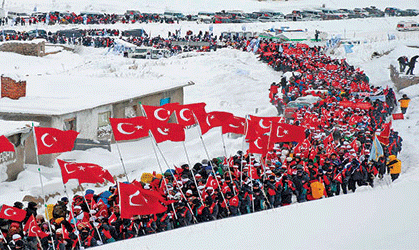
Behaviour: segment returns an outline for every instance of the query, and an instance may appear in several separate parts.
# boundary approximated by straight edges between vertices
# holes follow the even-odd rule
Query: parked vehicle
[[[419,31],[419,23],[414,21],[402,21],[397,24],[397,28],[395,28],[399,31]]]
[[[293,114],[298,110],[304,107],[310,107],[322,98],[315,96],[311,95],[307,95],[307,96],[300,97],[293,101],[290,101],[290,102],[286,104],[284,112],[284,118],[287,119],[293,119]]]

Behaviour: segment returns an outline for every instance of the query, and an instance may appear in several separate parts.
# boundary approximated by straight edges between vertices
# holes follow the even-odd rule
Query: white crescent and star
[[[192,118],[187,118],[184,116],[184,112],[189,110],[187,109],[181,109],[179,113],[180,118],[185,121],[188,121]]]
[[[239,128],[241,126],[237,126],[233,124],[229,124],[230,127],[235,128]]]
[[[164,128],[164,129],[163,131],[160,127],[156,129],[158,130],[157,131],[161,134],[166,136],[169,134],[166,132],[169,132],[169,129],[168,128]]]
[[[162,121],[166,121],[168,119],[170,112],[166,110],[163,108],[159,108],[155,110],[154,113],[154,117],[159,120]],[[167,117],[165,118],[160,117],[159,115],[159,111],[162,111],[160,110],[166,111],[167,115]]]
[[[134,133],[135,131],[136,130],[131,131],[127,131],[122,128],[123,125],[134,125],[130,123],[118,123],[117,128],[118,132],[122,134],[129,135]]]
[[[49,133],[46,133],[41,136],[41,141],[44,145],[44,146],[48,147],[52,147],[54,143],[54,142],[50,144],[48,144],[45,142],[45,138],[49,135],[50,135]],[[52,135],[51,136],[56,143],[57,141],[57,139],[53,136]]]
[[[130,206],[143,206],[143,204],[137,204],[132,202],[132,198],[133,198],[140,195],[140,191],[138,189],[134,194],[130,195],[129,196],[129,202]],[[148,201],[144,196],[143,198],[146,203],[148,203]]]
[[[215,118],[214,117],[213,115],[209,115],[206,117],[206,121],[207,125],[211,127],[211,124],[209,120],[210,118],[211,120]]]
[[[14,212],[12,208],[8,208],[4,210],[4,214],[9,217],[14,216],[12,215],[16,215],[16,214],[15,210]],[[9,214],[8,211],[11,210],[12,212],[12,214]]]
[[[288,134],[288,130],[283,129],[283,132],[284,133],[280,134],[280,127],[282,130],[282,128],[283,127],[279,126],[277,128],[277,137],[279,138],[283,137]]]
[[[257,138],[254,142],[255,146],[259,149],[262,149],[262,147],[258,145],[258,140],[261,138]]]
[[[68,172],[67,165],[70,163],[64,163],[64,167],[67,173],[70,174],[76,171],[77,170],[69,171]]]
[[[260,119],[259,124],[260,127],[264,129],[268,129],[271,127],[269,126],[265,126],[263,123],[264,120],[262,119]]]

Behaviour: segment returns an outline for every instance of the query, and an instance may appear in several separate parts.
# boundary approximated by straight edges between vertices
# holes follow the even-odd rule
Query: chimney
[[[1,76],[1,98],[6,97],[17,100],[21,97],[25,97],[26,95],[26,81],[16,81],[9,77],[5,77]]]

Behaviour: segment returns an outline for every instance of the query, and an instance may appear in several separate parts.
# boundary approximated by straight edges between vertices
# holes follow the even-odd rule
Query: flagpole
[[[45,208],[47,208],[47,204],[46,203],[44,191],[42,178],[41,174],[41,170],[42,169],[38,168],[39,176],[41,185],[42,197],[44,204]],[[54,240],[53,233],[50,221],[49,215],[47,212],[46,215],[50,231],[51,235],[53,249],[55,249],[55,245]]]
[[[64,192],[70,201],[70,211],[72,215],[73,219],[74,229],[75,227],[75,232],[77,232],[77,235],[78,241],[81,247],[81,242],[79,234],[76,223],[76,218],[74,217],[74,213],[73,209],[72,202],[73,199],[69,199],[69,196],[67,192],[66,186],[63,182],[64,190]],[[71,218],[70,216],[69,219]],[[71,224],[71,221],[70,222]]]
[[[182,141],[183,146],[186,156],[189,166],[189,171],[190,169],[191,174],[193,177],[194,182],[197,189],[200,200],[202,205],[204,205],[202,197],[200,191],[198,189],[198,185],[194,174],[192,170],[191,164],[188,153],[186,147],[184,140],[183,143]]]
[[[7,241],[6,237],[3,237],[4,240],[9,250],[12,250],[10,246],[9,245],[8,241]],[[2,233],[1,231],[0,233]]]
[[[115,141],[115,142],[117,149],[120,159],[124,172],[125,175],[128,183],[130,182],[128,177],[124,162],[122,156],[119,146],[119,145],[112,131],[112,135]]]
[[[156,159],[158,165],[163,177],[162,177],[165,184],[166,190],[168,196],[170,193],[170,192],[167,185],[166,178],[164,178],[164,174],[163,170],[161,166],[160,160],[159,160],[157,152],[153,143],[151,143]],[[173,203],[171,205],[173,210],[174,216],[175,214],[175,219],[178,220],[178,219]],[[149,137],[151,138],[152,136],[149,130]],[[170,169],[169,170],[171,173]]]
[[[33,139],[34,139],[35,153],[36,157],[37,165],[40,165],[39,162],[38,150],[36,137],[34,124],[32,123]]]
[[[248,130],[248,116],[250,115],[246,115],[245,117],[246,123],[245,130],[245,134],[242,141],[242,150],[240,166],[241,167],[240,174],[240,187],[244,186],[243,185],[243,169],[244,153],[245,140]]]
[[[198,125],[199,136],[201,141],[203,145],[203,147],[208,159],[208,161],[211,167],[211,169],[214,175],[214,178],[216,181],[222,197],[224,202],[225,202],[228,213],[230,214],[230,210],[224,195],[220,184],[216,176],[216,174],[213,166],[212,161],[207,150],[205,143],[202,136],[202,132],[200,126],[200,124],[194,113],[192,111],[194,118]]]
[[[248,119],[249,115],[246,115],[246,128],[245,135],[243,139],[242,146],[242,153],[241,160],[242,158],[241,165],[241,179],[242,177],[243,168],[244,154],[244,148],[245,138],[248,132]],[[254,205],[254,200],[253,189],[252,192],[252,197],[251,201],[252,205],[252,210],[253,214],[255,212]],[[252,185],[252,189],[253,187],[253,179],[251,174],[249,174],[249,170],[251,169],[248,169],[248,177],[250,178]],[[249,158],[250,160],[250,155]],[[250,164],[250,161],[249,162]]]
[[[227,164],[228,170],[229,175],[231,183],[232,183],[233,187],[232,189],[233,189],[234,196],[236,196],[236,192],[234,186],[235,183],[234,182],[232,178],[229,164]],[[224,139],[223,134],[221,129],[221,136],[224,152],[226,160],[227,158],[227,153]]]
[[[198,189],[198,185],[194,174],[192,170],[192,167],[188,152],[187,151],[186,144],[185,146],[185,141],[182,141],[183,146],[187,160],[189,167],[190,172],[193,178],[195,185],[197,189],[198,194],[202,205],[204,206],[203,200],[200,191]],[[175,115],[176,122],[179,124],[178,119],[177,121],[177,116]]]
[[[102,242],[103,245],[104,243],[99,231],[95,225],[93,225],[96,230],[97,233],[99,237],[101,242]],[[90,214],[91,208],[88,203],[84,195],[83,197],[84,201],[87,206],[89,210],[89,214]]]
[[[164,155],[158,145],[156,141],[155,140],[154,136],[152,136],[152,133],[150,133],[155,143],[155,145],[159,152],[162,157],[162,158],[169,170],[169,171],[172,175],[175,181],[177,182],[177,180],[172,171],[170,171],[170,168],[168,163]],[[184,198],[189,209],[192,215],[195,222],[198,223],[198,222],[187,200],[186,201],[186,197],[181,188],[179,188],[180,193],[181,193]]]

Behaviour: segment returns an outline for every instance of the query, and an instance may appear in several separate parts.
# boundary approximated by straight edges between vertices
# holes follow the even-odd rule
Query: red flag
[[[194,104],[180,105],[176,106],[175,113],[177,119],[177,123],[185,127],[190,126],[196,124],[196,120],[193,114],[197,115],[202,114],[206,114],[205,108],[206,104],[204,103],[192,103]]]
[[[177,103],[169,103],[162,106],[156,106],[142,105],[143,108],[147,117],[151,122],[156,122],[154,121],[161,122],[167,122],[169,119],[171,115],[175,110],[179,104]]]
[[[261,135],[257,138],[254,140],[249,141],[249,152],[252,153],[266,155],[266,154],[268,150],[268,143],[269,137],[270,136],[262,134],[264,135]]]
[[[377,135],[377,139],[383,144],[387,146],[388,146],[389,142],[390,131],[392,124],[391,119],[390,122],[383,124],[383,128],[381,133],[379,134],[381,135]]]
[[[271,122],[278,122],[280,118],[278,117],[258,117],[250,115],[248,120],[247,121],[247,127],[245,139],[252,141],[256,140],[256,138],[265,133],[269,133],[271,128]]]
[[[5,205],[2,205],[0,212],[0,218],[5,219],[16,221],[23,221],[26,215],[26,211],[25,210],[9,206],[4,204]]]
[[[403,113],[394,113],[396,114],[392,114],[393,120],[398,120],[402,119],[403,121],[404,117]]]
[[[336,180],[340,182],[341,183],[343,183],[342,177],[343,179],[342,173],[338,173],[333,179],[334,180]]]
[[[90,163],[82,163],[68,162],[58,159],[57,160],[60,166],[63,180],[63,183],[66,184],[69,179],[78,179],[79,184],[84,183],[102,183],[106,180],[111,181],[109,182],[115,183],[115,182],[111,174],[105,169],[98,165]]]
[[[217,182],[213,176],[211,175],[210,175],[207,180],[205,188],[210,187],[212,187],[214,190],[218,188],[218,186]]]
[[[50,235],[42,231],[36,222],[34,215],[31,215],[27,222],[26,223],[24,229],[24,231],[27,231],[29,237],[38,237],[42,239]]]
[[[142,138],[148,136],[149,127],[149,123],[146,117],[135,117],[131,118],[109,118],[112,128],[115,140],[117,141],[126,140],[130,140]]]
[[[63,238],[68,240],[71,239],[67,230],[63,224],[61,224],[61,226],[63,234]]]
[[[233,116],[222,124],[222,132],[223,134],[228,133],[242,134],[243,136],[245,133],[245,128],[246,120],[245,118]]]
[[[176,142],[183,141],[185,140],[185,133],[184,128],[182,125],[173,123],[165,123],[161,122],[161,123],[152,124],[154,125],[150,128],[150,130],[154,137],[157,143],[163,142],[168,140]]]
[[[356,151],[354,152],[358,152],[358,148],[359,150],[357,143],[356,144],[356,139],[355,139],[349,144],[351,147],[352,148]]]
[[[117,218],[115,214],[113,212],[110,217],[108,219],[109,224],[111,224],[117,220]]]
[[[139,186],[132,184],[119,183],[119,196],[120,202],[121,218],[129,219],[136,215],[145,215],[156,214],[164,212],[168,209],[159,202],[165,199],[156,191],[146,190]]]
[[[270,146],[273,146],[275,143],[280,142],[301,142],[305,140],[306,139],[305,132],[305,128],[300,126],[292,125],[284,123],[273,123],[272,128],[270,136]]]
[[[0,137],[0,153],[5,152],[15,152],[15,149],[13,144],[3,135],[1,136]]]
[[[326,154],[329,158],[330,156],[330,155],[334,153],[336,154],[336,152],[335,148],[333,144],[328,144],[330,145],[326,146]]]
[[[72,130],[64,131],[54,128],[34,127],[35,135],[36,138],[38,155],[46,154],[59,153],[70,151],[73,149],[76,138],[79,133]]]
[[[323,144],[325,148],[329,145],[334,142],[333,133],[332,131],[323,141]]]
[[[213,111],[215,112],[203,113],[194,113],[198,121],[201,131],[202,135],[208,132],[211,128],[222,126],[223,122],[225,119],[229,119],[234,116],[230,113],[226,112]]]

